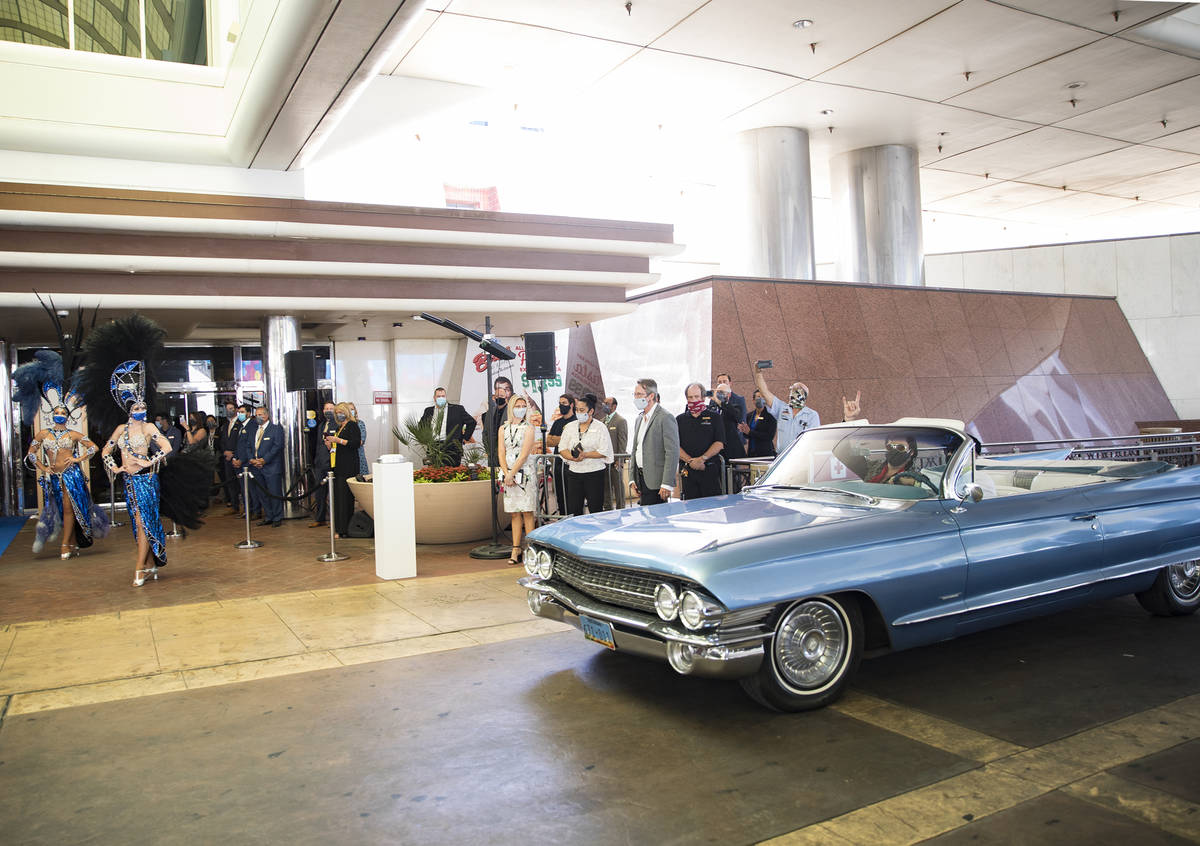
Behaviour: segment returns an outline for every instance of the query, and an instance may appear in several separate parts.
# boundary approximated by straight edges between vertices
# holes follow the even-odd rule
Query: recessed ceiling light
[[[824,109],[820,111],[820,115],[826,116],[834,114],[834,109]]]
[[[811,27],[814,23],[814,21],[810,19],[800,19],[793,22],[793,27],[800,29],[805,29]]]
[[[1069,90],[1074,90],[1086,87],[1087,83],[1083,81],[1076,81],[1068,83],[1063,87]]]

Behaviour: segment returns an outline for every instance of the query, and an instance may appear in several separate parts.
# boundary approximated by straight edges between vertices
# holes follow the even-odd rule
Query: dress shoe
[[[258,521],[255,525],[258,526],[264,526],[271,525],[271,521],[265,520],[266,519]]]
[[[281,526],[281,521],[275,521],[269,524],[271,525],[269,526],[277,528]]]
[[[327,521],[314,521],[307,526],[311,528],[316,527],[327,527],[328,525]]]

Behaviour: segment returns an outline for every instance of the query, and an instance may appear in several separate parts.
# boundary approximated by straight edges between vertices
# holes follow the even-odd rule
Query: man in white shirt
[[[807,407],[808,389],[802,382],[796,381],[789,386],[788,400],[786,404],[768,389],[763,372],[755,366],[755,380],[756,386],[766,401],[770,412],[777,419],[776,449],[779,454],[806,430],[820,426],[819,415],[814,409]]]
[[[657,383],[654,379],[644,378],[637,381],[633,394],[635,407],[641,412],[635,420],[632,455],[630,462],[630,490],[643,506],[665,502],[674,492],[679,456],[679,433],[675,417],[660,407]]]

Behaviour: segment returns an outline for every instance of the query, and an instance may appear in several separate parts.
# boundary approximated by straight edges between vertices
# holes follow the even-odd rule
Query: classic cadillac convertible
[[[664,659],[679,673],[739,680],[750,697],[773,710],[797,711],[825,706],[840,697],[864,654],[915,647],[1104,598],[1133,593],[1149,612],[1162,616],[1192,614],[1200,602],[1200,468],[1177,468],[1159,461],[1097,462],[1013,456],[1001,460],[978,457],[978,444],[957,421],[906,419],[887,425],[845,423],[809,430],[781,455],[757,484],[734,495],[608,512],[560,521],[533,531],[524,559],[528,605],[535,615],[573,623],[590,640],[619,652]]]

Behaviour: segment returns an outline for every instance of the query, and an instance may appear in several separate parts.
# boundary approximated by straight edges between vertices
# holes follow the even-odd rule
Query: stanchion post
[[[251,509],[249,504],[248,491],[249,480],[251,476],[248,468],[244,468],[242,472],[243,482],[243,499],[246,528],[246,539],[234,546],[238,549],[251,549],[263,546],[262,542],[252,539],[251,534],[250,515]]]
[[[327,514],[329,518],[330,536],[330,552],[317,557],[317,561],[329,563],[347,560],[349,556],[338,554],[335,547],[335,537],[336,509],[333,472],[328,472],[327,477],[328,490],[327,499]]]
[[[172,528],[171,532],[164,534],[164,538],[171,539],[176,539],[185,537],[184,533],[179,530],[178,525],[172,517],[171,519]]]

